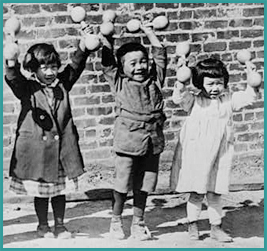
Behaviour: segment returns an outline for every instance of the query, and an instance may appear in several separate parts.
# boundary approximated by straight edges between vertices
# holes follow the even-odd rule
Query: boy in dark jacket
[[[145,225],[144,220],[144,215],[148,193],[154,191],[156,186],[160,153],[163,151],[164,147],[163,125],[166,118],[163,112],[163,104],[162,89],[164,82],[166,70],[166,51],[154,33],[151,27],[142,24],[141,28],[148,38],[152,46],[153,63],[150,68],[148,53],[145,47],[138,43],[128,43],[121,46],[117,51],[116,55],[117,61],[113,55],[113,42],[111,38],[107,37],[103,38],[102,62],[105,77],[111,86],[115,96],[116,104],[116,118],[114,130],[114,150],[116,154],[115,163],[115,167],[116,177],[114,183],[114,189],[113,214],[111,222],[110,231],[111,236],[117,239],[123,239],[125,236],[122,224],[122,213],[127,194],[130,189],[133,189],[134,200],[133,219],[131,229],[131,237],[141,240],[145,240],[151,237],[149,231]]]

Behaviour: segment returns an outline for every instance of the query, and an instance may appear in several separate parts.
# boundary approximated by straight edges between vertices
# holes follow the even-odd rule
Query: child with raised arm
[[[229,182],[233,150],[232,118],[234,110],[238,110],[253,103],[257,97],[256,89],[248,85],[245,91],[234,92],[231,96],[226,90],[228,84],[229,76],[226,67],[220,60],[209,58],[198,63],[192,70],[192,84],[199,89],[199,92],[190,92],[188,86],[178,82],[176,83],[173,94],[173,102],[177,104],[189,114],[184,123],[181,129],[174,159],[173,167],[178,172],[177,179],[176,191],[180,193],[189,193],[190,195],[187,205],[188,230],[190,239],[195,240],[199,239],[198,225],[197,224],[201,211],[202,202],[205,196],[207,200],[208,208],[209,221],[211,225],[211,230],[210,237],[220,242],[231,242],[232,238],[226,233],[221,228],[223,214],[222,212],[221,195],[229,192]]]
[[[42,43],[35,44],[28,49],[23,61],[23,68],[29,72],[31,75],[28,79],[22,74],[18,60],[18,54],[14,52],[12,57],[5,61],[5,80],[15,95],[21,101],[21,111],[18,119],[14,149],[11,160],[10,169],[11,182],[10,189],[18,194],[34,196],[34,206],[38,220],[37,236],[47,238],[71,238],[71,234],[64,225],[64,218],[66,201],[65,194],[69,192],[73,192],[79,189],[80,187],[84,171],[84,165],[78,142],[78,133],[73,121],[69,97],[69,93],[75,83],[84,69],[89,52],[85,47],[84,38],[82,38],[70,64],[65,67],[63,71],[59,72],[61,65],[60,57],[52,44]],[[48,223],[48,209],[49,199],[51,199],[55,225],[53,233]]]
[[[120,239],[125,238],[122,222],[122,214],[128,191],[133,189],[133,218],[131,228],[131,237],[140,240],[145,240],[150,238],[150,233],[145,225],[144,218],[147,197],[149,193],[155,190],[157,179],[160,153],[163,151],[164,147],[163,125],[166,118],[163,112],[163,102],[162,89],[164,82],[166,70],[166,51],[154,33],[151,27],[143,25],[141,28],[148,38],[152,46],[153,63],[150,68],[148,53],[145,47],[138,43],[127,43],[123,45],[117,50],[116,59],[113,55],[113,43],[110,38],[104,38],[104,44],[102,52],[102,64],[104,68],[104,75],[111,86],[115,96],[116,104],[116,118],[114,130],[115,171],[116,175],[114,183],[112,218],[110,228],[110,234],[113,238]]]

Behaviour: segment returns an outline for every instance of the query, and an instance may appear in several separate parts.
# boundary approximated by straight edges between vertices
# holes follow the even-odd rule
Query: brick
[[[87,114],[90,115],[97,116],[102,115],[106,115],[111,114],[113,110],[112,107],[95,107],[91,108],[87,108]]]
[[[167,78],[165,82],[165,86],[170,87],[174,87],[175,82],[177,81],[176,77],[174,78],[175,77],[171,78],[169,78],[171,77]]]
[[[190,19],[193,17],[193,11],[185,10],[187,11],[181,10],[178,17],[179,20]]]
[[[221,31],[217,32],[217,38],[220,39],[227,39],[238,38],[239,36],[239,30],[229,30],[227,31]]]
[[[256,40],[258,41],[253,41],[253,47],[263,47],[264,45],[264,40]]]
[[[4,115],[6,113],[14,113],[15,111],[15,105],[11,103],[7,103],[9,104],[3,104],[3,111]]]
[[[178,7],[178,3],[156,3],[155,6],[157,8],[172,9],[174,9]]]
[[[106,95],[102,96],[102,101],[101,99],[102,103],[110,103],[115,101],[115,99],[114,95],[108,95],[104,94]]]
[[[264,130],[264,122],[256,122],[251,125],[251,130]]]
[[[265,107],[264,106],[264,102],[263,101],[260,101],[256,102],[252,105],[246,107],[247,110],[261,108]]]
[[[84,105],[91,105],[100,104],[100,97],[96,96],[89,96],[85,97],[78,97],[74,98],[74,102],[75,106]]]
[[[192,33],[191,36],[192,38],[192,42],[201,42],[205,41],[210,38],[215,38],[215,32],[203,32],[199,33]]]
[[[10,126],[3,126],[3,135],[6,136],[10,136],[12,133]]]
[[[65,12],[69,9],[66,8],[68,7],[66,3],[58,3],[53,4],[41,4],[41,8],[45,11],[50,12]]]
[[[11,137],[3,137],[3,147],[7,147],[11,145]]]
[[[84,128],[93,127],[97,125],[96,123],[96,119],[94,118],[92,118],[88,119],[84,118],[82,119],[77,119],[76,118],[75,123],[78,128]]]
[[[194,10],[193,14],[193,18],[196,19],[200,19],[207,18],[216,17],[216,9],[212,9],[208,8],[210,9],[198,9]]]
[[[227,28],[228,26],[228,21],[221,20],[217,20],[215,21],[206,21],[204,24],[204,28],[209,29]]]
[[[86,87],[84,86],[82,87],[77,85],[73,87],[70,93],[70,95],[74,96],[81,95],[85,95],[86,93]]]
[[[247,41],[241,42],[243,41],[239,41],[237,42],[230,42],[229,45],[229,50],[234,50],[249,49],[251,46],[251,41]]]
[[[172,96],[173,90],[169,89],[165,89],[167,88],[163,89],[163,98],[166,99],[167,99],[167,98]]]
[[[264,16],[264,8],[247,8],[249,9],[244,9],[243,12],[244,17],[249,17],[253,16],[251,17],[258,16]]]
[[[249,149],[253,150],[257,150],[262,149],[263,151],[264,147],[264,142],[256,142],[258,143],[253,143],[249,144]]]
[[[236,124],[234,127],[234,132],[238,132],[236,133],[240,132],[244,132],[248,130],[249,128],[250,127],[246,124]]]
[[[189,114],[187,112],[181,109],[177,109],[179,110],[173,110],[173,116],[177,116],[182,117],[186,116]]]
[[[96,93],[109,92],[111,91],[110,87],[107,83],[106,85],[92,85],[88,86],[88,91],[89,89],[90,93]]]
[[[96,130],[95,129],[91,129],[89,130],[85,130],[85,137],[88,138],[96,137]]]
[[[229,22],[229,26],[232,27],[252,27],[253,23],[253,20],[251,19],[237,19],[239,18],[231,20]]]
[[[111,157],[111,151],[110,149],[106,149],[102,148],[103,149],[91,150],[87,152],[85,152],[85,159],[91,159],[89,160],[96,159],[103,159]]]
[[[101,133],[101,137],[109,137],[111,135],[112,129],[110,128],[106,128],[102,129]]]
[[[249,121],[254,119],[254,113],[246,113],[244,119],[245,121]]]
[[[263,112],[258,112],[254,115],[256,115],[256,119],[257,119],[259,120],[264,119],[264,112],[262,111]]]
[[[143,10],[148,10],[153,9],[154,5],[153,3],[144,3],[146,4],[142,3],[134,3],[134,9],[136,10],[145,9]]]
[[[235,144],[234,147],[235,152],[243,152],[248,150],[248,145],[245,143],[240,143],[242,144],[238,143],[240,144]]]
[[[24,40],[36,40],[34,39],[38,38],[38,31],[32,30],[28,31],[30,30],[25,31],[27,30],[20,30],[20,31],[16,36],[17,39],[19,40],[23,39]]]
[[[96,141],[89,142],[87,139],[86,142],[79,142],[80,147],[82,152],[83,152],[84,158],[84,160],[86,160],[85,155],[85,150],[90,150],[95,149],[99,146],[98,145]]]
[[[173,69],[167,68],[166,75],[166,77],[171,77],[176,76],[176,71]]]
[[[241,30],[241,38],[253,38],[262,37],[263,35],[263,30],[257,30],[253,29],[255,30]]]
[[[255,18],[253,24],[253,25],[257,26],[261,26],[264,27],[264,18]]]
[[[181,3],[181,7],[184,8],[198,8],[203,7],[206,5],[203,3]]]
[[[12,124],[16,123],[16,122],[18,118],[16,115],[4,115],[3,118],[3,125]]]
[[[243,119],[242,114],[234,114],[233,117],[233,121],[239,122],[244,120]]]
[[[208,43],[204,44],[204,51],[206,52],[221,51],[225,51],[227,47],[227,44],[224,42],[216,42],[212,43]]]
[[[248,134],[250,133],[247,133],[239,135],[238,134],[237,139],[238,141],[242,141],[243,143],[243,141],[248,142],[249,140],[249,142],[258,140],[259,138],[259,133],[254,133]]]
[[[201,27],[202,26],[200,22],[194,21],[188,22],[184,21],[179,23],[179,28],[182,30],[193,30]]]
[[[104,117],[99,120],[99,124],[106,125],[114,125],[115,119],[114,117]]]
[[[72,24],[73,22],[70,16],[69,15],[65,16],[67,15],[58,15],[53,17],[54,21],[54,23],[59,24]]]
[[[24,15],[35,14],[40,13],[40,6],[37,4],[22,4],[20,5],[13,5],[12,8],[15,14]]]
[[[84,116],[86,113],[85,108],[78,108],[74,107],[72,110],[72,113],[74,118]]]
[[[99,142],[100,147],[110,146],[111,148],[113,145],[113,139],[101,139]]]
[[[172,121],[171,124],[171,128],[173,129],[177,129],[181,128],[181,120],[174,120],[176,121]]]

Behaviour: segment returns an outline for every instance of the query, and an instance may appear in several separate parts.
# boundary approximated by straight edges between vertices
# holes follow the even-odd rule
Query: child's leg
[[[189,236],[191,240],[197,240],[199,239],[199,235],[197,222],[199,218],[201,211],[202,206],[202,202],[204,198],[204,194],[198,194],[194,192],[191,192],[190,195],[189,199],[187,203],[187,216],[189,224],[188,226],[188,230]]]
[[[34,206],[38,220],[39,224],[37,228],[37,232],[38,236],[48,238],[53,238],[54,236],[48,224],[48,208],[49,198],[46,198],[34,197]]]
[[[130,187],[130,182],[134,158],[130,156],[123,154],[116,153],[115,164],[115,171],[116,175],[114,183],[114,187],[112,205],[112,217],[110,227],[110,236],[115,239],[124,239],[125,235],[123,230],[122,215],[124,205],[127,197],[127,193]]]
[[[136,239],[141,240],[146,240],[151,238],[151,234],[145,224],[144,218],[146,205],[148,194],[149,193],[154,191],[157,183],[158,168],[159,160],[159,154],[154,155],[151,150],[144,156],[140,156],[136,164],[133,182],[134,188],[133,192],[134,194],[134,203],[133,201],[134,206],[133,219],[131,229],[131,236]]]
[[[51,198],[51,202],[54,216],[55,226],[55,235],[59,238],[71,238],[71,233],[69,232],[68,231],[64,225],[64,217],[65,213],[66,199],[65,195],[60,195]]]
[[[222,214],[222,209],[221,196],[222,195],[209,192],[208,194],[207,192],[208,211],[209,219],[211,226],[211,235],[210,233],[211,238],[215,239],[220,242],[230,242],[233,240],[232,239],[228,234],[223,231],[221,227],[223,212]]]
[[[135,223],[139,222],[144,221],[144,216],[146,204],[146,200],[147,200],[148,193],[144,191],[140,191],[134,191],[133,204],[134,208],[133,215],[133,223]]]

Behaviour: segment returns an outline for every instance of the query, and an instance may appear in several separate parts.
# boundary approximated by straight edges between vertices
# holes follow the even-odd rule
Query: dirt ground
[[[110,208],[111,204],[110,200],[74,202],[68,202],[66,211],[65,222],[67,227],[73,234],[73,238],[66,240],[37,238],[36,233],[37,221],[32,203],[23,203],[17,204],[7,203],[3,205],[3,247],[6,248],[264,248],[264,191],[251,191],[233,192],[223,198],[225,216],[223,223],[223,228],[230,233],[234,241],[231,243],[219,243],[209,238],[209,228],[207,210],[205,203],[204,203],[199,223],[200,227],[201,241],[189,241],[187,234],[185,206],[186,196],[182,197],[176,194],[168,195],[157,195],[149,196],[146,212],[146,223],[153,236],[151,240],[140,242],[135,241],[131,239],[129,230],[132,216],[132,199],[127,200],[123,216],[124,222],[124,227],[127,237],[125,240],[117,241],[111,240],[108,235],[111,212]],[[49,211],[49,224],[53,227],[53,218],[50,206]]]

